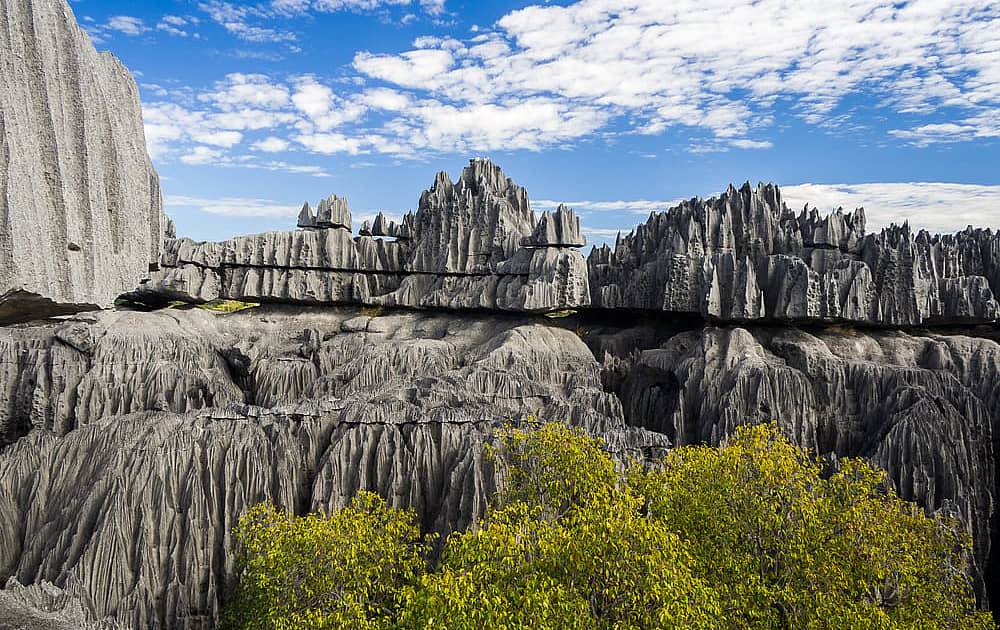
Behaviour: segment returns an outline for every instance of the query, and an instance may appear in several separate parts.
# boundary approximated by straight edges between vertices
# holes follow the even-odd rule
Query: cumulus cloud
[[[297,215],[302,206],[285,205],[272,200],[249,198],[229,197],[214,199],[202,198],[178,195],[167,195],[164,200],[164,204],[167,211],[180,208],[191,209],[191,208],[212,214],[245,217],[292,217]]]
[[[289,103],[290,95],[288,88],[283,85],[273,83],[266,75],[254,74],[233,73],[226,76],[224,81],[216,82],[215,90],[199,97],[202,100],[211,102],[227,110],[244,106],[276,109]]]
[[[196,146],[188,153],[179,157],[182,162],[189,165],[202,165],[211,164],[219,160],[223,155],[222,151],[206,146]]]
[[[115,31],[120,32],[124,34],[133,36],[140,35],[150,30],[141,18],[123,15],[119,15],[110,17],[107,24],[108,28]]]
[[[869,231],[878,230],[892,223],[901,224],[906,220],[914,228],[927,230],[933,233],[957,232],[969,226],[1000,228],[1000,186],[929,182],[907,182],[902,183],[828,184],[804,184],[781,187],[785,201],[791,207],[801,207],[805,204],[825,210],[841,207],[848,209],[865,207]]]
[[[231,75],[199,96],[177,120],[147,120],[147,131],[159,156],[193,141],[192,127],[230,139],[239,131],[249,147],[273,137],[288,143],[287,149],[324,154],[382,153],[411,159],[432,152],[468,152],[565,147],[602,135],[679,133],[691,153],[770,150],[775,119],[786,112],[822,129],[851,129],[871,140],[872,130],[855,131],[859,121],[852,113],[858,102],[894,118],[883,140],[919,145],[1000,138],[1000,0],[917,0],[902,3],[885,0],[854,0],[850,2],[763,0],[582,0],[565,6],[535,5],[507,14],[490,28],[478,28],[466,38],[427,36],[417,38],[409,50],[391,54],[359,50],[352,59],[353,77]],[[206,0],[198,4],[215,21],[247,40],[289,41],[273,18],[411,4],[413,0],[278,0],[258,5]],[[443,10],[443,2],[423,2],[425,12]]]
[[[271,153],[287,151],[290,145],[290,143],[283,139],[271,136],[256,142],[251,145],[252,148],[258,151]]]
[[[568,109],[600,108],[607,118],[626,115],[636,120],[638,130],[654,134],[676,125],[704,129],[734,148],[766,149],[771,143],[748,135],[771,125],[771,109],[782,103],[812,125],[832,121],[844,98],[866,94],[899,113],[926,114],[950,107],[968,111],[960,132],[971,137],[997,127],[981,117],[1000,105],[1000,29],[996,29],[1000,3],[969,0],[895,3],[881,0],[829,3],[824,0],[733,2],[729,0],[582,0],[567,6],[531,6],[504,16],[493,30],[459,43],[452,39],[420,38],[413,50],[391,55],[362,52],[355,57],[355,69],[373,79],[448,101],[501,104],[547,94]],[[942,130],[899,130],[897,137],[936,142]]]

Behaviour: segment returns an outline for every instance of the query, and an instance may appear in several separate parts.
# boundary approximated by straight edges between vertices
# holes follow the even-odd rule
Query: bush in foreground
[[[329,517],[290,517],[269,506],[258,506],[242,519],[236,531],[240,585],[223,618],[227,628],[379,628],[483,630],[487,628],[578,629],[684,628],[921,629],[994,628],[988,613],[976,610],[966,574],[970,543],[954,522],[926,518],[921,511],[884,490],[883,475],[861,461],[842,460],[839,471],[829,477],[770,426],[743,428],[722,448],[688,447],[677,449],[652,469],[632,466],[622,473],[597,441],[553,423],[536,431],[504,430],[494,457],[508,480],[482,521],[471,531],[450,536],[439,565],[426,571],[427,546],[420,538],[412,513],[391,510],[376,496],[363,492],[351,505]]]

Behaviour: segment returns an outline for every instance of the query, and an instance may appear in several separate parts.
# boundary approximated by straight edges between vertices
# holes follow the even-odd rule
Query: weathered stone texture
[[[510,419],[559,418],[605,436],[615,450],[662,448],[668,443],[654,433],[626,429],[619,400],[602,388],[600,367],[577,334],[522,318],[403,314],[368,317],[353,309],[343,313],[281,309],[222,316],[197,310],[107,314],[94,321],[39,328],[9,329],[10,343],[1,347],[3,363],[20,356],[22,382],[47,371],[59,378],[39,379],[30,397],[44,409],[62,409],[61,423],[22,416],[30,410],[12,404],[2,408],[5,448],[0,454],[0,577],[13,576],[23,583],[79,584],[95,618],[113,617],[135,628],[211,628],[232,573],[230,532],[240,513],[256,502],[268,499],[297,512],[340,507],[361,488],[377,491],[398,507],[414,507],[426,530],[444,532],[467,526],[484,508],[494,486],[492,468],[482,450],[492,431]]]
[[[626,308],[692,313],[717,321],[765,320],[776,321],[837,320],[888,326],[913,326],[937,322],[994,322],[1000,315],[996,294],[1000,287],[1000,236],[989,230],[967,230],[954,235],[932,236],[923,231],[915,234],[907,227],[890,226],[877,234],[865,234],[863,209],[848,213],[838,210],[824,217],[814,209],[795,214],[784,205],[778,187],[760,184],[755,190],[747,184],[707,200],[692,199],[666,212],[652,214],[647,222],[617,242],[614,250],[606,246],[594,249],[588,259],[593,307]]]
[[[383,306],[545,312],[590,305],[589,281],[586,260],[573,248],[585,244],[575,214],[564,208],[536,223],[524,189],[516,185],[489,159],[472,160],[455,184],[445,172],[438,175],[432,188],[422,194],[417,214],[407,214],[399,224],[387,221],[381,213],[353,239],[349,230],[350,214],[345,200],[332,196],[320,203],[320,212],[314,217],[307,202],[298,218],[303,231],[267,233],[238,237],[219,243],[196,243],[187,239],[167,239],[160,262],[162,269],[128,296],[139,301],[176,300],[204,302],[221,297],[245,301],[320,304],[348,303]]]
[[[356,307],[342,310],[274,307],[221,316],[201,309],[110,313],[62,324],[6,329],[0,341],[0,439],[8,445],[0,453],[0,578],[80,588],[94,619],[110,616],[136,628],[202,628],[211,627],[232,574],[229,532],[243,509],[266,498],[299,513],[339,507],[360,489],[376,490],[397,507],[414,507],[425,529],[442,532],[466,526],[483,510],[494,484],[492,467],[482,456],[492,431],[509,419],[558,418],[605,438],[614,450],[648,455],[674,445],[720,441],[741,423],[777,421],[796,442],[816,453],[866,457],[885,469],[900,496],[959,517],[975,538],[978,592],[982,595],[991,547],[995,462],[992,434],[1000,416],[1000,344],[978,337],[769,327],[682,327],[655,321],[637,324],[555,320],[543,325],[530,317],[420,313],[362,314]]]
[[[137,86],[126,68],[110,54],[97,52],[63,0],[20,0],[0,3],[0,295],[0,322],[23,321],[69,311],[110,306],[118,295],[135,287],[158,259],[166,225],[157,175],[147,155]]]

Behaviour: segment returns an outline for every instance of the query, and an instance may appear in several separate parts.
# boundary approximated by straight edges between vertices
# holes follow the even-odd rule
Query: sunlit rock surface
[[[425,530],[444,532],[468,526],[483,511],[494,487],[494,470],[482,452],[493,431],[507,422],[524,423],[529,416],[566,421],[603,437],[613,451],[638,457],[662,453],[672,445],[720,441],[740,423],[778,421],[796,442],[819,455],[862,456],[884,468],[900,496],[959,517],[975,538],[978,592],[989,578],[995,467],[993,431],[1000,414],[1000,346],[986,338],[968,335],[913,335],[890,331],[777,327],[703,327],[693,322],[582,316],[551,320],[529,316],[391,311],[373,316],[358,308],[265,307],[224,315],[199,309],[103,313],[63,323],[0,329],[0,434],[7,445],[0,453],[0,579],[75,588],[86,595],[88,619],[115,619],[133,628],[211,628],[232,577],[230,532],[240,512],[266,499],[299,513],[336,509],[362,488],[377,491],[397,507],[414,507]]]
[[[747,184],[707,200],[693,199],[665,212],[652,214],[648,221],[610,247],[594,248],[588,259],[593,306],[606,309],[627,308],[697,314],[712,321],[844,321],[896,327],[945,322],[993,322],[1000,316],[996,295],[1000,285],[1000,236],[989,230],[969,229],[954,235],[934,236],[894,225],[876,234],[866,234],[864,210],[820,215],[814,208],[795,213],[782,202],[778,186]]]
[[[128,70],[109,53],[97,53],[64,0],[0,0],[0,324],[110,306],[118,295],[134,288],[158,260],[166,226],[158,177],[147,155],[138,90]]]

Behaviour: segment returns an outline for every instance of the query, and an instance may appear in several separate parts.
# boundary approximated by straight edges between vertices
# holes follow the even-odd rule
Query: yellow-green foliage
[[[362,309],[360,313],[363,316],[375,318],[380,317],[384,315],[386,311],[384,307],[380,305],[368,307]]]
[[[375,494],[362,492],[346,507],[327,517],[312,515],[294,518],[268,504],[260,504],[242,517],[236,531],[237,570],[240,580],[235,596],[223,615],[221,628],[271,629],[280,630],[335,628],[377,630],[394,627],[391,620],[397,607],[401,587],[412,582],[424,566],[425,549],[419,540],[419,532],[412,513],[392,510]]]
[[[231,313],[246,309],[255,307],[260,305],[257,303],[250,303],[233,300],[217,299],[206,303],[197,305],[199,308],[221,312]]]
[[[976,612],[965,570],[970,541],[952,522],[928,519],[919,510],[884,491],[883,475],[860,461],[841,461],[840,471],[829,477],[770,426],[740,429],[724,448],[680,447],[651,470],[632,465],[623,474],[597,441],[554,423],[532,431],[504,429],[493,455],[504,476],[505,486],[477,527],[449,538],[439,567],[422,573],[421,548],[411,514],[393,512],[368,493],[332,517],[291,519],[270,507],[255,507],[238,528],[241,587],[226,616],[229,628],[398,628],[415,630],[704,628],[709,629],[993,629],[988,613]]]

